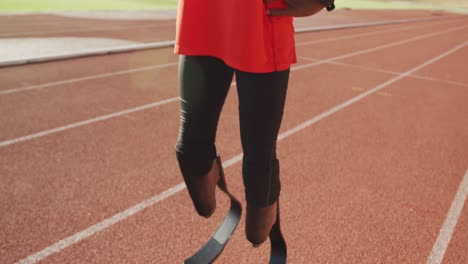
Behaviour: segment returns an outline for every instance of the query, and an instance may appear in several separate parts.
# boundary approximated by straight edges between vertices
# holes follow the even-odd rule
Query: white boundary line
[[[48,130],[46,130],[36,133],[21,137],[10,140],[0,142],[0,147],[2,147],[24,141],[30,140],[41,137],[60,132],[74,128],[83,126],[98,122],[128,114],[135,112],[140,111],[162,105],[177,101],[179,99],[176,97],[171,98],[153,103],[148,104],[133,108],[117,112],[112,113],[107,115],[103,115],[98,117],[78,122]]]
[[[142,50],[154,48],[163,48],[172,47],[176,43],[172,40],[170,41],[158,42],[143,44],[137,44],[125,46],[124,48],[107,48],[94,50],[90,50],[74,53],[61,54],[48,56],[7,61],[0,62],[0,67],[14,66],[32,63],[44,62],[67,59],[100,55]],[[357,23],[318,27],[305,28],[295,29],[296,33],[330,30],[354,28],[397,24],[438,20],[448,20],[463,19],[466,17],[425,17],[425,18],[390,20],[374,22]]]
[[[149,199],[123,211],[92,226],[81,232],[62,240],[47,248],[29,257],[18,262],[16,262],[20,264],[35,263],[47,257],[52,254],[56,253],[69,246],[74,244],[119,222],[143,210],[148,207],[157,203],[181,191],[186,187],[184,183],[180,183],[157,195]]]
[[[352,39],[358,37],[370,36],[383,34],[384,33],[395,32],[399,32],[411,30],[419,28],[427,28],[427,25],[416,25],[418,26],[411,27],[407,27],[402,29],[400,28],[393,28],[385,30],[377,30],[377,31],[361,33],[349,35],[338,37],[323,39],[309,41],[299,42],[301,43],[296,43],[296,47],[307,46],[305,45],[316,44],[325,43],[327,42],[341,40]],[[449,22],[454,22],[452,21],[445,21],[437,25],[443,24]]]
[[[298,66],[293,69],[297,69],[296,70],[310,67],[311,66],[322,64],[333,61],[347,58],[376,51],[392,47],[419,40],[443,34],[449,33],[467,28],[468,26],[463,26],[455,28],[449,29],[445,31],[439,31],[422,35],[399,41],[386,44],[379,46],[358,51],[346,54],[323,60],[319,62],[315,62]]]
[[[426,264],[438,264],[442,263],[444,257],[452,236],[453,232],[454,232],[468,195],[468,169],[467,169],[458,189],[447,215],[438,235],[437,239],[427,260]]]
[[[398,75],[403,74],[400,72],[392,71],[363,66],[347,63],[332,61],[334,62],[325,62],[327,64],[359,69],[364,70],[375,72],[384,73],[394,75]],[[459,82],[453,81],[434,78],[421,75],[414,74],[407,76],[411,78],[423,80],[448,84],[457,86],[468,87],[468,83]],[[297,56],[302,59],[317,62],[324,62],[322,59],[318,59],[305,56]]]
[[[447,19],[451,19],[446,17],[445,18],[439,17],[440,18],[429,17],[425,17],[423,18],[403,19],[393,20],[389,20],[370,22],[360,22],[356,23],[346,24],[327,26],[317,27],[301,28],[296,30],[295,32],[298,33],[314,31],[320,31],[329,30],[344,29],[362,27],[378,26],[385,25],[400,24],[404,23],[419,22],[435,20]],[[450,18],[454,19],[456,18],[452,17]]]
[[[0,147],[4,147],[10,145],[21,142],[38,138],[77,127],[94,123],[115,117],[139,111],[176,101],[179,97],[174,97],[158,102],[152,103],[105,115],[59,127],[15,138],[10,140],[0,141]],[[323,64],[327,62],[351,57],[376,51],[387,48],[396,46],[414,41],[432,37],[435,36],[449,33],[467,28],[468,26],[463,26],[449,29],[413,37],[408,39],[386,44],[379,46],[354,52],[327,59],[320,62],[315,62],[298,66],[291,68],[292,71],[299,70]]]
[[[62,240],[16,263],[25,264],[35,263],[42,260],[52,254],[60,251],[117,223],[177,193],[185,188],[185,183],[180,183],[153,197],[100,222],[88,228]],[[353,104],[378,91],[433,63],[466,46],[468,42],[465,42],[457,46],[415,67],[410,70],[383,83],[328,110],[308,120],[293,128],[282,133],[278,137],[278,142],[341,110]],[[242,159],[242,153],[223,163],[223,167],[226,168],[238,162]]]
[[[87,76],[65,80],[23,87],[13,88],[5,90],[0,91],[0,96],[2,95],[44,88],[83,81],[110,77],[120,75],[149,70],[160,68],[160,66],[167,67],[179,64],[177,63],[168,63],[170,64],[154,65],[130,69],[107,73]],[[303,46],[323,43],[354,38],[374,35],[378,35],[391,32],[400,32],[418,29],[427,27],[427,25],[419,25],[411,27],[402,28],[383,30],[377,30],[373,32],[360,33],[334,38],[329,38],[311,41],[300,42],[295,45],[297,46]],[[452,22],[454,21],[449,20],[437,24],[437,26]]]
[[[155,69],[168,67],[178,65],[178,62],[173,62],[175,63],[160,64],[143,67],[136,68],[125,70],[116,71],[112,72],[94,75],[90,75],[82,77],[52,82],[42,84],[16,88],[9,89],[0,91],[0,96],[3,95],[21,92],[46,88],[56,86],[68,84],[75,83],[83,81],[99,79],[104,78],[121,75],[151,70]]]

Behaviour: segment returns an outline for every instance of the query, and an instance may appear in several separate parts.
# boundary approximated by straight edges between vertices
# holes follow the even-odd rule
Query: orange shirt
[[[186,55],[199,55],[212,56],[222,59],[225,63],[233,68],[243,71],[257,73],[263,73],[284,70],[288,69],[292,63],[296,63],[296,55],[294,39],[293,17],[271,17],[266,15],[266,8],[284,8],[284,4],[279,1],[266,5],[260,0],[179,0],[175,49],[175,53]]]

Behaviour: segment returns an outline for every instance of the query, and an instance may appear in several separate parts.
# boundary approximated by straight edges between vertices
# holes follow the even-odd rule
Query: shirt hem
[[[208,56],[215,57],[223,61],[227,65],[232,68],[240,71],[254,73],[266,73],[278,71],[283,71],[289,69],[291,65],[297,63],[296,55],[293,57],[290,62],[284,63],[276,63],[275,65],[267,66],[259,66],[261,65],[251,67],[249,66],[239,64],[232,61],[230,59],[215,53],[216,52],[211,52],[205,51],[201,52],[196,52],[189,49],[181,46],[179,43],[174,46],[174,53],[179,55],[194,56]]]

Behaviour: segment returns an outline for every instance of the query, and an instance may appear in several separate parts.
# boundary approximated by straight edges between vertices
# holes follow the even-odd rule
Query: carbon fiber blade
[[[242,209],[240,202],[228,191],[220,158],[218,156],[217,161],[220,168],[220,179],[218,183],[218,187],[230,198],[230,208],[225,217],[213,235],[205,245],[198,251],[192,256],[184,261],[185,264],[205,264],[212,263],[222,252],[228,241],[237,227],[241,217]]]
[[[271,246],[270,260],[269,263],[272,264],[285,264],[287,261],[287,248],[285,240],[281,232],[280,225],[280,213],[279,200],[277,203],[277,216],[276,221],[272,228],[269,235]]]

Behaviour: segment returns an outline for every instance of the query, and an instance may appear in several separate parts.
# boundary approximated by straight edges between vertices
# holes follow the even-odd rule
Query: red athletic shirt
[[[212,56],[222,59],[227,65],[242,71],[257,73],[263,73],[284,70],[288,69],[292,63],[296,63],[296,55],[294,39],[293,17],[272,17],[266,15],[266,8],[285,8],[284,4],[279,1],[266,5],[260,0],[179,0],[175,53],[186,55],[197,55]]]

